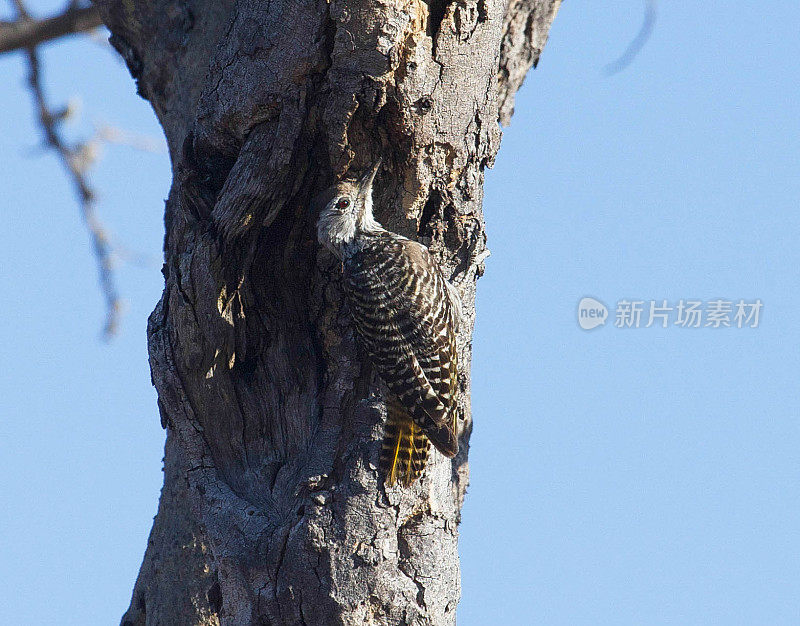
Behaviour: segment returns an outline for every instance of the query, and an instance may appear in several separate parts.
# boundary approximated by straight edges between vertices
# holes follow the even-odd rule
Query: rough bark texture
[[[512,0],[508,14],[501,0],[409,1],[363,0],[103,0],[98,3],[115,45],[164,126],[175,176],[166,206],[165,291],[150,319],[148,331],[152,374],[167,435],[164,488],[142,568],[123,624],[453,624],[460,591],[457,543],[459,514],[468,480],[470,354],[475,288],[485,243],[481,205],[484,167],[491,164],[501,139],[497,120],[509,117],[514,93],[541,50],[560,0]],[[385,410],[381,384],[358,350],[337,279],[338,264],[314,242],[314,196],[344,174],[361,170],[380,154],[384,164],[376,182],[376,215],[388,227],[428,244],[464,297],[466,320],[460,330],[461,453],[451,461],[434,452],[424,477],[411,488],[384,488],[377,466]]]

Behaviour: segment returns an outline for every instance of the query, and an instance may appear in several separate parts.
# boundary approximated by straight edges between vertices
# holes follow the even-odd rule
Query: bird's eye
[[[336,206],[338,209],[342,210],[347,208],[350,204],[350,200],[347,198],[342,198],[337,201]]]

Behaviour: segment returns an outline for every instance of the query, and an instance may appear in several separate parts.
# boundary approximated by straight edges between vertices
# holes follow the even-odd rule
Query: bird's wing
[[[344,282],[356,326],[382,378],[436,447],[449,456],[455,455],[458,449],[456,427],[457,358],[454,328],[454,317],[445,280],[427,248],[415,242],[397,237],[364,251],[358,263],[346,264]]]

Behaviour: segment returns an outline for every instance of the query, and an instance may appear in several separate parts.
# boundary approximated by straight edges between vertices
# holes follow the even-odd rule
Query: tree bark
[[[511,0],[507,12],[501,0],[409,0],[399,3],[382,0],[100,0],[96,3],[143,97],[150,101],[167,136],[174,177],[165,212],[165,289],[148,325],[150,364],[163,426],[167,429],[164,488],[143,563],[123,624],[453,624],[460,591],[457,543],[459,515],[468,480],[470,355],[476,277],[482,272],[485,244],[482,204],[483,170],[492,163],[501,138],[497,120],[510,118],[514,94],[541,51],[560,0]],[[342,176],[365,169],[380,154],[384,162],[376,183],[376,215],[388,228],[427,243],[463,296],[465,316],[459,335],[461,452],[452,461],[434,451],[423,477],[410,488],[385,488],[377,468],[385,409],[381,383],[358,348],[339,287],[337,262],[316,244],[314,197]]]

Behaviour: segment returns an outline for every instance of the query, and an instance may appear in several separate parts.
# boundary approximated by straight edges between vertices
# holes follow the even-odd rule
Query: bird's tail
[[[394,397],[387,402],[387,410],[388,414],[385,428],[380,460],[380,468],[385,478],[385,484],[390,487],[399,481],[403,486],[408,486],[421,475],[427,461],[430,444],[429,440],[419,427],[413,421],[406,410]]]

